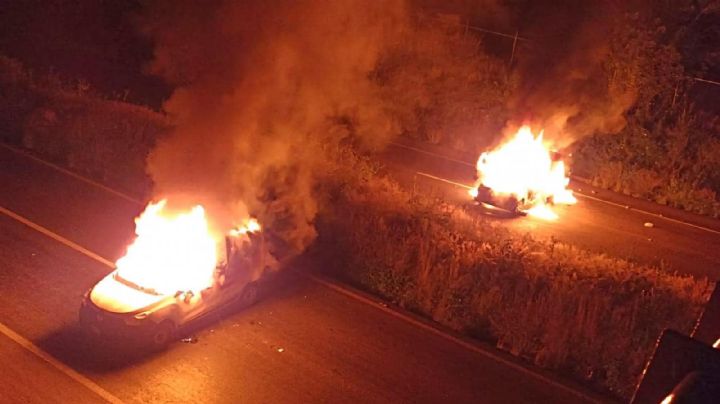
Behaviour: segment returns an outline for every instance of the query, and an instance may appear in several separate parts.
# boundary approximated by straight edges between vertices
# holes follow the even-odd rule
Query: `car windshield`
[[[124,278],[117,272],[114,273],[113,278],[124,285],[143,292],[153,295],[159,296],[162,294],[152,288],[143,287],[131,281]]]

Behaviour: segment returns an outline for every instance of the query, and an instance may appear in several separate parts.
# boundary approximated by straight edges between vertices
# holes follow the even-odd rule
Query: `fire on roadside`
[[[557,215],[551,207],[555,204],[574,204],[576,200],[571,191],[567,187],[569,183],[564,162],[554,156],[556,156],[544,141],[542,132],[535,136],[529,126],[522,126],[510,140],[493,151],[482,153],[477,162],[477,180],[474,187],[469,192],[472,198],[491,199],[484,194],[490,193],[492,197],[502,201],[512,200],[512,206],[530,215],[546,219],[556,219]],[[493,203],[488,200],[479,200],[482,202]]]

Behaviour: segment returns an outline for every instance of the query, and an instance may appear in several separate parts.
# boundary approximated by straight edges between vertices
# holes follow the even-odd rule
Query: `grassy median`
[[[495,344],[500,348],[543,367],[562,371],[625,398],[629,397],[661,331],[667,327],[686,332],[690,331],[709,292],[709,282],[670,274],[659,269],[580,250],[570,245],[536,240],[529,235],[519,235],[468,214],[463,209],[402,191],[390,180],[367,174],[355,183],[339,185],[344,190],[333,194],[319,220],[319,244],[333,263],[333,275],[460,332]]]

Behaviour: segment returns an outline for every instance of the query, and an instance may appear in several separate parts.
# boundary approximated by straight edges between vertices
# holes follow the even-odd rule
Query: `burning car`
[[[524,126],[518,130],[514,137],[494,151],[481,153],[476,165],[477,175],[475,186],[468,191],[475,201],[495,206],[519,215],[533,215],[553,219],[557,216],[550,209],[555,203],[572,204],[576,202],[575,198],[567,187],[569,182],[561,154],[549,148],[543,141],[542,132],[536,137],[528,126]]]
[[[476,202],[491,205],[505,210],[511,213],[522,216],[527,215],[527,211],[533,206],[529,201],[528,196],[520,196],[512,194],[495,193],[492,188],[486,186],[481,183],[471,190],[472,194],[471,194]]]
[[[80,325],[94,336],[110,339],[121,339],[147,344],[156,349],[162,349],[172,341],[178,329],[218,309],[234,303],[249,306],[257,300],[260,288],[275,263],[267,251],[264,235],[256,221],[252,220],[239,229],[233,231],[224,238],[224,251],[210,235],[202,207],[196,207],[189,213],[172,218],[163,217],[164,202],[149,205],[145,212],[136,220],[138,237],[128,249],[127,254],[117,261],[115,270],[102,279],[86,293],[80,308]],[[220,260],[216,255],[224,255]]]

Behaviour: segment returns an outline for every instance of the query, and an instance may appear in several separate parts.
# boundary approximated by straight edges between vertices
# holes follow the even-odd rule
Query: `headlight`
[[[125,317],[125,324],[129,326],[140,326],[146,323],[148,316],[152,313],[145,311],[147,312],[142,312],[135,315],[131,317]]]
[[[135,315],[134,318],[137,320],[143,320],[147,318],[149,316],[150,312],[149,312],[145,311],[147,312],[142,312]]]

